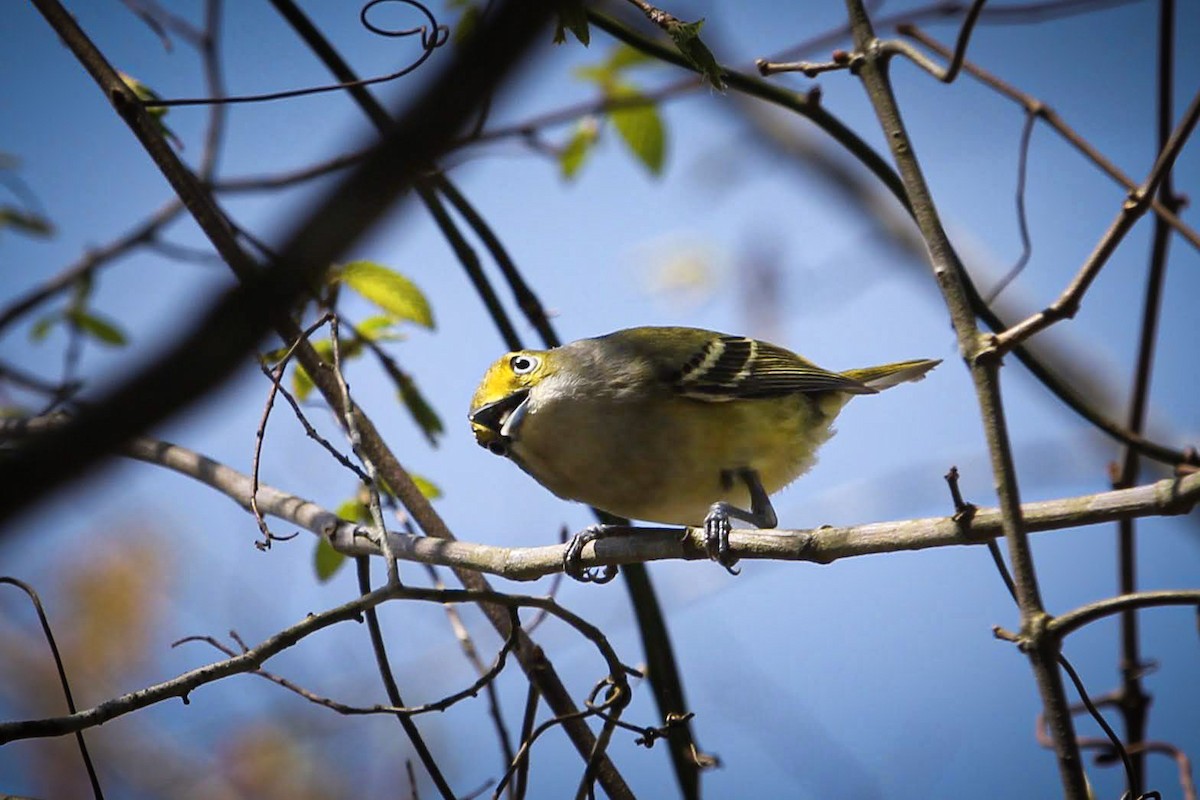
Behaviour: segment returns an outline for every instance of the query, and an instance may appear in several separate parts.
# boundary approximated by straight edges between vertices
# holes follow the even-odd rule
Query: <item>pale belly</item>
[[[520,466],[555,494],[628,518],[673,525],[701,525],[712,504],[722,500],[748,510],[751,501],[743,482],[729,478],[737,469],[755,469],[768,493],[775,493],[808,470],[815,462],[817,449],[834,434],[830,424],[849,396],[825,393],[815,400],[808,396],[713,402],[674,397],[669,406],[656,405],[658,412],[636,403],[593,405],[577,397],[568,403],[551,403],[530,412],[512,449]]]

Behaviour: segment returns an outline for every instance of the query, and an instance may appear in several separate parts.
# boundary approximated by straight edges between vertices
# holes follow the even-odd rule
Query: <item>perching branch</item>
[[[981,544],[1003,535],[1000,510],[978,507],[969,518],[960,515],[807,530],[734,530],[729,541],[740,559],[799,561],[826,564],[842,559],[884,553]],[[1189,514],[1200,500],[1200,476],[1200,472],[1133,488],[1025,504],[1021,509],[1030,532],[1070,529],[1123,519]],[[470,569],[514,580],[532,580],[562,571],[563,545],[510,548],[389,532],[393,553],[401,560]],[[707,560],[702,530],[630,527],[630,533],[602,539],[584,548],[582,564],[589,567],[673,559]],[[348,555],[379,555],[382,551],[365,529],[310,501],[266,485],[259,485],[257,505],[261,512],[329,539],[336,549]],[[210,486],[249,510],[253,481],[252,477],[181,446],[140,436],[126,444],[123,453],[131,458],[164,467]],[[57,424],[54,418],[0,421],[0,439],[19,437],[31,429]]]

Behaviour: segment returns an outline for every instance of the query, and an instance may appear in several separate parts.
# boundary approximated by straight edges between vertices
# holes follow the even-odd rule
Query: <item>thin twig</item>
[[[971,7],[968,9],[961,26],[954,50],[946,67],[941,67],[929,59],[922,53],[901,40],[887,40],[879,44],[881,50],[888,53],[902,55],[943,83],[949,84],[955,80],[962,68],[972,32],[978,20],[986,0],[973,0]]]
[[[344,703],[315,693],[287,679],[261,668],[252,671],[256,674],[302,697],[310,702],[347,716],[386,714],[413,716],[444,711],[466,699],[476,697],[480,691],[491,685],[503,670],[507,662],[507,657],[515,645],[515,641],[511,636],[503,644],[491,666],[484,668],[479,676],[470,684],[435,701],[415,706],[399,706],[387,705],[359,706]],[[230,657],[238,656],[238,652],[211,636],[189,636],[172,643],[172,647],[191,642],[205,642]],[[250,650],[235,632],[231,631],[230,635],[239,645],[243,653]]]
[[[1151,199],[1170,170],[1178,154],[1200,120],[1200,93],[1196,94],[1183,117],[1160,152],[1153,166],[1142,185],[1132,192],[1119,213],[1071,282],[1054,302],[1045,309],[1012,326],[994,338],[994,348],[996,355],[1002,354],[1021,342],[1062,319],[1073,317],[1078,310],[1084,294],[1135,222],[1149,209]]]
[[[391,600],[409,600],[437,603],[477,603],[500,607],[507,616],[509,609],[529,607],[547,608],[592,644],[607,666],[611,678],[619,688],[609,708],[618,708],[629,701],[629,688],[625,676],[627,669],[601,631],[572,612],[544,598],[471,590],[437,590],[420,587],[387,585],[327,611],[307,616],[301,621],[269,637],[256,646],[231,658],[191,670],[172,679],[114,698],[94,707],[64,716],[41,719],[0,722],[0,744],[23,739],[59,736],[93,727],[129,713],[172,698],[186,699],[197,688],[232,675],[253,672],[269,659],[295,645],[313,633],[341,622],[357,620],[363,612]],[[590,708],[578,713],[586,715],[594,713]]]
[[[1056,110],[1044,102],[1014,87],[990,72],[967,60],[963,68],[982,83],[1021,106],[1026,112],[1043,120],[1069,144],[1128,192],[1136,191],[1137,183],[1062,119]],[[1178,217],[1176,211],[1163,204],[1158,197],[1152,197],[1150,201],[1152,210],[1195,248],[1200,250],[1200,233]],[[916,40],[926,47],[946,57],[950,50],[914,25],[900,27],[900,32]]]

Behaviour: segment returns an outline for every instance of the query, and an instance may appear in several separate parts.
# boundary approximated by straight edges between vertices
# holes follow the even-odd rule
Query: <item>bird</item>
[[[704,528],[708,555],[734,573],[736,558],[728,546],[731,518],[766,529],[777,527],[777,518],[769,497],[812,468],[819,448],[834,434],[833,421],[851,398],[923,378],[940,360],[918,359],[838,372],[827,370],[783,347],[753,338],[696,328],[644,326],[631,328],[545,350],[526,349],[507,353],[488,367],[471,401],[468,417],[477,443],[497,455],[506,457],[554,494],[621,517],[662,524]],[[563,562],[569,574],[584,580],[602,580],[578,569],[583,544],[610,533],[611,526],[593,526],[572,539]]]

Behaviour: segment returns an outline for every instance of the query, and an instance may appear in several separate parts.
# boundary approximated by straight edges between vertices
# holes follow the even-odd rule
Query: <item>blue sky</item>
[[[833,369],[918,357],[947,359],[926,381],[851,403],[815,470],[774,500],[784,528],[945,515],[951,507],[941,475],[957,463],[968,500],[992,504],[992,482],[969,380],[927,267],[874,236],[869,221],[807,169],[755,144],[736,96],[700,89],[661,107],[669,138],[666,172],[654,178],[628,155],[610,128],[575,182],[514,140],[453,155],[449,175],[494,226],[567,340],[640,324],[689,324],[769,337]],[[990,635],[993,623],[1015,628],[1018,618],[984,549],[956,548],[817,565],[752,563],[735,579],[713,564],[655,565],[701,744],[725,765],[705,777],[708,796],[885,797],[1055,795],[1055,763],[1032,739],[1038,697],[1025,658]],[[355,593],[349,569],[323,585],[312,574],[309,537],[257,552],[254,520],[208,490],[141,464],[113,461],[12,524],[37,533],[5,537],[2,569],[50,590],[64,566],[135,524],[160,542],[170,567],[146,683],[207,661],[212,653],[166,647],[181,636],[238,630],[250,642]],[[542,545],[591,521],[585,508],[556,499],[511,465],[475,447],[464,409],[482,372],[504,349],[449,249],[418,206],[402,203],[346,256],[380,261],[406,274],[428,294],[438,325],[392,347],[448,425],[440,447],[432,450],[396,404],[389,385],[364,362],[350,368],[351,388],[406,465],[443,487],[438,509],[459,538],[496,544]],[[19,175],[59,230],[48,242],[0,232],[0,306],[165,203],[170,190],[94,85],[29,5],[9,8],[0,37],[0,107],[6,110],[0,150],[20,158]],[[1153,161],[1155,3],[1137,3],[1047,25],[981,25],[971,45],[971,59],[1042,99],[1138,181]],[[971,80],[942,87],[906,63],[894,65],[897,93],[947,230],[982,287],[989,287],[1020,252],[1013,196],[1021,112]],[[1034,258],[1004,298],[1029,311],[1056,297],[1118,211],[1124,192],[1040,126],[1030,156],[1029,214]],[[390,722],[337,719],[248,676],[142,713],[147,722],[208,760],[228,725],[285,718],[350,757],[365,739],[385,754],[362,772],[366,794],[384,795],[406,752]],[[85,349],[82,371],[103,386],[166,343],[230,277],[222,264],[181,264],[143,252],[104,269],[93,306],[123,324],[134,344],[127,350]],[[1116,447],[1055,401],[1019,365],[1009,364],[1003,383],[1025,500],[1103,491]],[[263,175],[319,162],[369,135],[366,122],[340,94],[231,108],[221,176]],[[1112,409],[1124,415],[1151,230],[1143,221],[1097,280],[1077,317],[1043,336],[1072,353],[1072,365],[1112,391]],[[1150,415],[1153,434],[1178,447],[1200,439],[1194,356],[1200,257],[1179,238],[1172,243]],[[252,93],[328,82],[329,77],[264,3],[229,3],[222,44],[230,93]],[[1195,615],[1167,608],[1143,615],[1146,657],[1157,660],[1150,733],[1200,755]],[[681,17],[707,17],[706,39],[723,61],[741,65],[822,32],[842,18],[841,4],[707,3],[674,9]],[[169,98],[204,94],[197,56],[183,43],[170,52],[118,2],[73,4],[82,27],[120,68]],[[154,432],[247,471],[267,385],[249,362],[235,380]],[[1047,608],[1057,613],[1114,592],[1113,530],[1106,526],[1034,538]],[[460,686],[467,673],[439,610],[394,605],[385,612],[406,697],[429,700]],[[542,46],[491,114],[496,126],[596,96],[571,70],[604,59],[612,43],[597,30],[591,48]],[[272,666],[328,694],[373,703],[380,692],[360,630],[333,630]],[[269,433],[263,480],[333,508],[353,491],[353,481],[278,411]],[[1195,588],[1200,566],[1196,516],[1141,524],[1139,569],[1146,588]],[[463,793],[494,774],[478,705],[422,722]],[[377,39],[357,26],[357,8],[319,1],[304,5],[362,75],[387,73],[410,55],[412,44]],[[558,598],[605,629],[627,662],[642,657],[623,589],[567,584]],[[320,184],[279,193],[227,196],[222,202],[241,223],[268,240],[286,230]],[[1094,693],[1109,691],[1117,680],[1115,624],[1101,623],[1071,639],[1066,650]],[[857,81],[836,72],[819,79],[824,104],[877,148],[886,149]],[[546,626],[538,635],[573,688],[585,692],[603,667],[571,633]],[[61,362],[61,337],[33,345],[20,324],[0,338],[2,359],[53,378]],[[613,752],[637,790],[649,797],[670,777],[663,749],[642,751],[620,736]],[[534,786],[559,797],[577,778],[563,741],[551,738],[535,756]],[[782,277],[772,301],[745,302],[747,261],[766,252]],[[179,107],[167,116],[191,163],[200,156],[204,110]],[[22,762],[37,744],[0,749],[0,791],[32,793]],[[1177,111],[1199,87],[1200,51],[1179,47]],[[1193,144],[1179,158],[1176,185],[1195,196],[1200,156]],[[705,277],[695,292],[655,289],[684,264]],[[1173,765],[1151,758],[1152,787],[1174,794]],[[203,247],[199,231],[186,219],[168,229],[170,242]],[[1120,794],[1115,769],[1089,770],[1099,797]],[[1200,28],[1200,5],[1180,4],[1180,43]],[[635,77],[647,90],[679,77],[673,69],[641,69]],[[640,689],[627,719],[654,722],[647,689]],[[502,683],[509,715],[518,713],[523,692],[517,679]],[[804,120],[779,118],[797,134],[830,144]],[[474,613],[466,615],[485,652],[497,644]],[[389,103],[408,95],[416,84],[401,82],[377,91]],[[197,21],[198,3],[163,3]],[[927,29],[946,42],[955,29],[942,23]],[[812,81],[780,75],[778,82],[802,89]],[[0,696],[3,717],[13,717],[13,698]],[[6,617],[28,616],[10,599]],[[546,132],[562,143],[568,126]],[[350,316],[371,313],[351,300]]]

